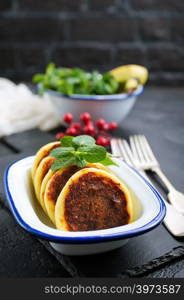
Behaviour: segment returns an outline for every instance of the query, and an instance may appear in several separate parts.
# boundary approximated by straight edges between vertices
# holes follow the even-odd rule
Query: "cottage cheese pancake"
[[[89,168],[78,171],[70,178],[60,194],[56,203],[55,214],[56,228],[69,231],[83,231],[105,229],[123,225],[130,223],[132,218],[132,205],[129,193],[127,189],[120,180],[119,180],[113,175],[103,170],[98,170],[94,168]]]

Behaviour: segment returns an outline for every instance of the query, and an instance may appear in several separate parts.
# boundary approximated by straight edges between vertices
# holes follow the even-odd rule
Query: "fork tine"
[[[138,135],[135,135],[130,137],[130,142],[131,148],[135,157],[138,158],[136,159],[142,163],[146,162],[145,161],[145,160],[144,156],[140,147],[142,146],[140,145]]]
[[[141,162],[145,163],[147,159],[147,157],[145,155],[144,147],[142,147],[140,135],[138,135],[136,136],[137,142],[137,147]]]
[[[137,169],[142,175],[142,176],[146,177],[149,182],[149,179],[145,174],[144,170],[140,168],[140,164],[138,160],[134,156],[132,150],[129,145],[127,141],[125,140],[119,139],[119,146],[122,151],[124,157],[126,162],[130,165]]]
[[[144,150],[147,154],[149,159],[153,161],[155,164],[159,164],[154,154],[153,153],[153,152],[148,142],[148,141],[144,135],[142,135],[141,138],[144,149]]]
[[[130,146],[132,151],[135,158],[139,161],[139,159],[136,148],[134,140],[134,136],[130,136],[129,139]]]
[[[143,135],[137,135],[137,139],[139,144],[140,152],[142,152],[142,156],[144,157],[144,162],[147,163],[145,162],[150,162],[150,158],[147,151],[146,152],[145,146],[143,138],[142,140]]]
[[[126,151],[127,154],[132,161],[133,161],[132,154],[130,147],[127,141],[124,139],[120,140],[122,139],[119,139],[119,143],[123,146]]]
[[[142,167],[140,170],[140,164],[138,159],[134,157],[132,150],[129,145],[127,141],[125,140],[114,138],[112,138],[111,141],[111,147],[112,153],[116,155],[120,155],[127,163],[137,169],[139,169],[139,171],[142,175],[143,176],[147,178],[147,180],[149,180],[146,176],[144,171]]]
[[[111,142],[111,149],[113,154],[116,155],[121,155],[121,154],[118,144],[118,139],[116,138],[112,138],[110,144]]]
[[[141,149],[145,158],[148,163],[152,162],[152,158],[150,157],[149,153],[146,148],[144,138],[143,139],[144,136],[143,135],[139,135],[139,141]]]
[[[129,146],[126,140],[119,139],[118,142],[119,147],[121,151],[126,162],[130,165],[134,165],[134,162],[132,158],[132,154]]]

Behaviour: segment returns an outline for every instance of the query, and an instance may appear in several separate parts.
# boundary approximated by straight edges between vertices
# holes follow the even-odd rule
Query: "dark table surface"
[[[0,140],[0,245],[0,255],[1,259],[0,268],[0,276],[15,277],[113,277],[179,277],[184,278],[184,238],[176,239],[169,233],[162,224],[150,232],[138,237],[130,239],[126,246],[110,252],[96,255],[78,257],[76,256],[67,256],[59,254],[51,248],[48,242],[36,239],[17,225],[8,207],[5,196],[3,186],[3,173],[5,168],[13,161],[26,156],[34,154],[40,146],[53,140],[53,133],[47,133],[36,130],[29,131],[13,135]],[[146,135],[164,171],[176,187],[184,192],[184,182],[183,178],[184,162],[184,89],[178,88],[147,88],[136,104],[129,116],[125,119],[115,134],[125,138],[132,134],[141,133]],[[165,196],[165,189],[157,186],[160,192]]]

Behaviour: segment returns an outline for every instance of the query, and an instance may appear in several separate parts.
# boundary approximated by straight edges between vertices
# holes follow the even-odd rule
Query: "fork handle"
[[[168,189],[169,193],[168,194],[168,199],[173,206],[181,213],[184,214],[184,194],[175,189],[174,187],[159,167],[155,167],[157,168],[152,168],[152,170],[156,172],[156,173],[161,179]]]
[[[166,213],[165,217],[163,221],[168,230],[175,236],[179,237],[183,237],[184,235],[184,216],[180,213],[177,211],[180,209],[178,209],[169,203],[163,198],[162,199],[166,207]],[[144,176],[148,181],[150,181],[149,177],[146,175],[145,171],[141,170],[141,172],[139,169],[139,171],[143,177]],[[182,201],[184,204],[184,199],[183,197]],[[170,196],[174,195],[171,193],[170,192]],[[162,174],[162,171],[158,168],[161,172]],[[181,193],[179,193],[180,195],[181,197]],[[176,194],[174,192],[175,196]],[[167,177],[166,179],[168,180]],[[171,200],[170,202],[172,202]],[[156,170],[155,171],[156,173]],[[183,207],[184,209],[184,206]]]
[[[155,172],[160,178],[163,182],[167,188],[170,193],[172,190],[176,190],[175,189],[174,187],[166,176],[162,171],[160,167],[152,167],[151,170]]]

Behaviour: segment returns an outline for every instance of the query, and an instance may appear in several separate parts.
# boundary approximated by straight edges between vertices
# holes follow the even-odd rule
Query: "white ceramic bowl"
[[[111,168],[119,178],[121,178],[130,189],[134,208],[134,220],[131,224],[102,230],[79,232],[68,232],[55,229],[39,205],[35,197],[31,180],[30,171],[34,158],[34,155],[15,162],[8,167],[4,176],[4,181],[7,199],[8,199],[10,207],[18,223],[25,229],[40,238],[47,239],[56,250],[64,254],[71,255],[82,255],[98,253],[108,251],[120,247],[126,243],[127,239],[144,233],[154,228],[161,223],[165,215],[165,206],[158,192],[139,174],[132,168],[120,160],[114,160],[118,163],[119,167],[113,166]]]
[[[128,114],[134,105],[137,98],[143,91],[143,86],[139,86],[136,91],[130,94],[126,94],[102,95],[77,95],[65,96],[59,93],[54,91],[50,91],[46,92],[47,97],[51,100],[56,110],[56,111],[60,118],[64,114],[69,112],[73,114],[76,121],[79,117],[80,113],[85,112],[89,112],[92,116],[94,120],[100,118],[104,118],[107,122],[114,121],[118,123],[122,121]]]

